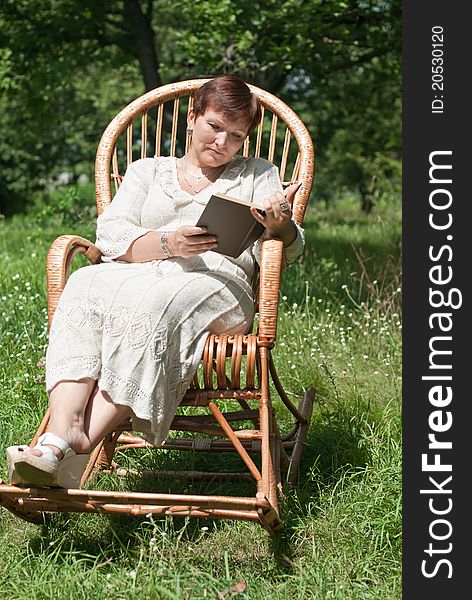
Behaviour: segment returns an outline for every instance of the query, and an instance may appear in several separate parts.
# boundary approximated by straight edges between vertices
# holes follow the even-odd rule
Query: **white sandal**
[[[52,433],[44,433],[39,437],[38,442],[34,448],[42,452],[42,456],[35,456],[28,452],[29,446],[24,445],[8,447],[6,451],[11,485],[33,485],[44,487],[80,488],[80,480],[89,460],[89,454],[77,454],[64,439]],[[47,445],[55,446],[63,453],[63,457],[59,459]]]

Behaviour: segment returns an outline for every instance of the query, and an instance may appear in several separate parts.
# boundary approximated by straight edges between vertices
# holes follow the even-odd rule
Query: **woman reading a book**
[[[226,75],[207,82],[197,91],[187,123],[192,142],[184,158],[160,157],[142,159],[130,164],[112,204],[98,218],[96,244],[103,254],[102,263],[78,269],[68,279],[53,318],[46,358],[46,384],[50,408],[50,422],[35,449],[17,445],[7,449],[10,477],[13,484],[77,487],[91,450],[118,425],[131,416],[134,429],[145,433],[151,443],[160,444],[165,438],[178,405],[196,371],[208,334],[248,333],[253,319],[253,292],[251,286],[255,260],[260,257],[261,239],[235,259],[218,253],[218,240],[203,228],[194,226],[212,194],[219,192],[248,200],[262,199],[265,215],[252,208],[253,217],[266,227],[265,235],[283,239],[286,264],[294,260],[303,250],[303,233],[291,218],[290,204],[297,189],[292,185],[284,196],[276,167],[263,159],[245,158],[238,154],[244,141],[260,122],[261,110],[255,97],[241,79]]]

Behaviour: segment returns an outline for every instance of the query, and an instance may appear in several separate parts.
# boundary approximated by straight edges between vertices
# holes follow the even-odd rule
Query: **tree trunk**
[[[284,74],[279,73],[272,69],[255,75],[250,82],[255,85],[273,94],[277,95],[277,94],[286,82],[287,76]]]
[[[163,84],[159,74],[159,65],[156,50],[154,32],[152,28],[151,17],[151,13],[145,14],[143,12],[139,0],[124,0],[124,9],[123,13],[125,25],[128,29],[134,45],[134,52],[138,59],[145,85],[146,92]]]
[[[375,204],[373,199],[376,188],[377,176],[373,175],[369,186],[365,185],[365,182],[361,182],[359,186],[359,190],[361,195],[361,210],[366,214],[370,214]]]

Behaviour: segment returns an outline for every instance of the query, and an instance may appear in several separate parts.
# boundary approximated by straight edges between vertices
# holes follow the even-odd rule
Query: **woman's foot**
[[[25,446],[12,446],[7,449],[7,458],[11,483],[15,485],[32,485],[54,487],[79,488],[80,480],[88,462],[88,454],[79,454],[72,448],[68,442],[61,437],[51,432],[47,432],[39,437],[38,443],[32,450]]]
[[[66,442],[70,448],[72,448],[76,454],[89,454],[91,450],[90,441],[84,431],[83,425],[80,421],[72,424],[73,425],[65,426],[61,423],[55,423],[51,420],[48,426],[46,433],[52,432]],[[35,447],[28,450],[29,453],[34,456],[41,457],[44,451],[44,446],[50,449],[54,455],[60,460],[63,458],[63,452],[59,446],[46,443],[41,444],[41,448]]]

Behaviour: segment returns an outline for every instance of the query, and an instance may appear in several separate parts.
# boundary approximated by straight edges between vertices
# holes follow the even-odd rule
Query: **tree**
[[[0,191],[0,198],[11,200],[12,194],[27,198],[59,169],[89,161],[100,131],[114,112],[135,96],[164,82],[198,76],[234,73],[281,96],[302,111],[321,151],[320,155],[329,167],[343,155],[347,159],[348,130],[355,124],[361,150],[369,159],[361,169],[355,161],[343,160],[345,177],[337,180],[363,188],[373,157],[384,153],[389,107],[377,102],[370,109],[370,122],[378,124],[379,135],[363,135],[362,115],[375,89],[389,87],[393,102],[399,98],[400,19],[400,0],[288,0],[281,3],[274,0],[218,0],[214,2],[173,0],[111,0],[103,4],[92,0],[5,0],[0,7],[0,39],[3,50],[0,56],[0,127],[9,133],[7,141],[0,142],[0,149],[6,178]],[[398,155],[401,143],[396,122],[392,128],[392,147]]]

